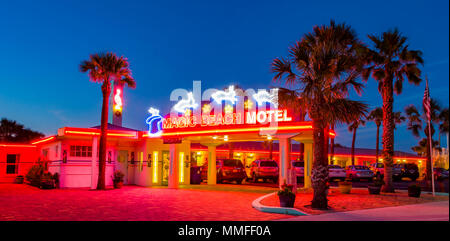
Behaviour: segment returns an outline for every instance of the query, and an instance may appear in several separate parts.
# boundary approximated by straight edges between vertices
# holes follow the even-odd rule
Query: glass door
[[[170,152],[168,151],[163,151],[162,154],[162,166],[161,171],[162,169],[161,178],[161,185],[164,186],[168,186],[170,162]]]

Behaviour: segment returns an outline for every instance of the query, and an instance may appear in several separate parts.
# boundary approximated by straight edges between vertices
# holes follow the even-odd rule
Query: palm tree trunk
[[[334,145],[335,143],[334,138],[331,138],[330,141],[330,159],[333,164],[334,164]],[[331,126],[331,127],[334,132],[334,125]]]
[[[383,88],[382,92],[383,100],[383,134],[382,138],[383,150],[383,160],[385,172],[384,179],[384,186],[382,187],[382,191],[388,193],[394,193],[395,191],[393,184],[392,177],[392,170],[394,151],[394,127],[395,129],[393,110],[393,84],[392,77],[388,76],[383,81]]]
[[[377,129],[376,142],[376,163],[380,162],[379,161],[379,135],[380,125],[377,125]]]
[[[325,148],[325,131],[324,126],[322,120],[313,120],[313,134],[314,146],[313,150],[314,154],[314,159],[311,178],[313,190],[314,190],[312,204],[312,208],[319,209],[328,209],[327,191],[328,171],[327,165],[328,159],[327,161],[328,152]]]
[[[109,81],[105,80],[102,86],[103,101],[102,105],[101,122],[101,131],[99,147],[99,170],[98,177],[97,190],[106,190],[105,178],[106,172],[105,174],[106,164],[106,154],[107,132],[108,119],[109,103],[109,96],[111,91],[110,89],[111,87]]]
[[[354,129],[353,127],[353,135],[352,142],[351,153],[351,157],[352,165],[355,165],[355,146],[356,132],[356,128],[357,130],[356,126]]]

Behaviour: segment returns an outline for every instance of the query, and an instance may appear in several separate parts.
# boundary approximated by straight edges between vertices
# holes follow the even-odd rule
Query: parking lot
[[[407,190],[409,185],[413,184],[418,183],[422,186],[423,190],[426,190],[426,186],[424,182],[420,180],[413,182],[407,178],[405,178],[400,181],[394,181],[394,188],[398,190]],[[436,181],[435,184],[436,185],[435,190],[438,192],[444,192],[448,193],[449,191],[449,181],[448,179],[440,181]],[[268,181],[270,182],[259,182],[255,183],[251,182],[245,182],[241,185],[258,186],[272,187],[276,187],[279,185],[278,184]],[[353,187],[360,188],[367,188],[367,186],[372,182],[369,182],[365,180],[360,180],[362,181],[356,181],[352,182],[353,186]],[[339,186],[337,181],[332,181],[331,183],[330,181],[330,186],[335,187]],[[303,187],[303,183],[299,182],[298,187]]]

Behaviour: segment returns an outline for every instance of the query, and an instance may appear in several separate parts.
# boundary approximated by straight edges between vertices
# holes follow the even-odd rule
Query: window
[[[7,154],[7,159],[6,174],[18,174],[18,167],[19,155],[13,154]]]
[[[92,157],[92,146],[70,146],[70,156],[77,157]]]

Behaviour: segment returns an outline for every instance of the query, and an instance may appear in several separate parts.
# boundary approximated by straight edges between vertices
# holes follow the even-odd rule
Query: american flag
[[[423,104],[426,114],[428,120],[431,120],[431,108],[430,97],[428,83],[428,78],[426,78],[426,86],[423,99]]]

